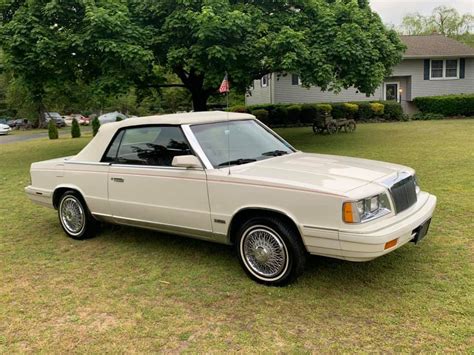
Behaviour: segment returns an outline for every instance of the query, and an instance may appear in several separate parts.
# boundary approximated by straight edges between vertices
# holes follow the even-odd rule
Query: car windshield
[[[272,134],[254,120],[233,120],[207,124],[192,125],[191,129],[210,162],[216,168],[232,165],[238,165],[265,159],[294,152],[293,148],[286,142]]]

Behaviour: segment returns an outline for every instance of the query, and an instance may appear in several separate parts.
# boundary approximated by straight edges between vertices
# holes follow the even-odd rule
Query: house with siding
[[[297,103],[344,102],[383,100],[392,100],[400,102],[406,114],[417,111],[412,99],[419,97],[454,94],[474,94],[474,49],[442,35],[425,35],[423,36],[400,36],[401,40],[407,47],[401,62],[393,68],[391,76],[386,78],[380,87],[369,97],[352,88],[336,93],[322,90],[317,87],[304,88],[297,74],[271,73],[266,75],[259,80],[254,80],[253,84],[246,96],[246,105],[260,104]]]

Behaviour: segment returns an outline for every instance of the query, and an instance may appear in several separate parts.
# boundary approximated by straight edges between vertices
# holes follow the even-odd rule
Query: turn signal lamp
[[[384,251],[385,250],[391,248],[397,245],[398,238],[396,239],[395,239],[385,243]]]

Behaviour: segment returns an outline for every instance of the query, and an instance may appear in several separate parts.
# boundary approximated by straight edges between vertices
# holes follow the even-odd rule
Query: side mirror
[[[197,157],[193,155],[183,155],[181,156],[175,156],[172,161],[172,166],[174,167],[195,168],[202,168],[202,164],[201,163]]]

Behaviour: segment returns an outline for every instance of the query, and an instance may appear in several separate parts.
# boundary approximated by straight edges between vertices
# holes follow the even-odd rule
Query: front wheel
[[[80,194],[74,191],[67,191],[60,198],[58,210],[58,214],[61,225],[66,234],[73,239],[81,240],[91,238],[95,236],[97,229],[98,223],[92,216]]]
[[[275,218],[265,217],[260,218],[252,218],[243,225],[238,232],[236,245],[240,263],[249,277],[260,283],[276,286],[283,286],[288,284],[295,280],[303,271],[307,256],[305,249],[298,232],[294,227]]]

